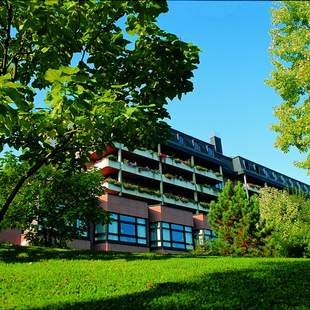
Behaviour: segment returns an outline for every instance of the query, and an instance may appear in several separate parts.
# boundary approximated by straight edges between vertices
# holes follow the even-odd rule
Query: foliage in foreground
[[[261,189],[259,198],[260,208],[260,218],[267,236],[266,241],[266,248],[270,249],[272,255],[295,257],[310,256],[310,199],[308,199],[299,194],[290,195],[287,191],[282,191],[272,188],[264,187],[266,188]]]
[[[282,104],[276,107],[274,113],[280,123],[273,125],[273,130],[279,134],[276,141],[276,146],[286,153],[292,147],[296,147],[298,151],[307,155],[305,160],[296,164],[306,169],[310,174],[310,155],[309,151],[310,147],[310,100],[309,96],[310,82],[310,35],[309,31],[310,27],[310,1],[282,1],[278,3],[278,8],[272,10],[272,21],[274,26],[271,31],[272,39],[272,44],[270,51],[273,58],[273,64],[275,68],[272,74],[272,79],[267,82],[274,88],[282,98]]]
[[[259,207],[257,197],[253,196],[248,200],[245,190],[239,181],[235,187],[229,179],[226,183],[222,191],[219,193],[217,201],[210,204],[210,211],[208,215],[209,222],[219,240],[216,241],[215,248],[221,248],[220,254],[233,254],[246,255],[252,253],[254,253],[259,245],[259,234],[260,232],[258,224],[259,220]],[[222,241],[220,246],[220,241]]]
[[[198,254],[217,255],[240,255],[263,256],[306,257],[310,257],[310,200],[300,193],[290,194],[284,190],[283,191],[267,187],[260,189],[260,196],[253,195],[248,200],[245,190],[239,182],[234,188],[232,184],[229,180],[219,194],[217,202],[210,203],[209,222],[217,237],[217,240],[210,240],[204,245],[198,247],[194,252]]]
[[[102,176],[100,171],[96,171],[78,172],[71,167],[70,163],[66,162],[60,167],[56,167],[49,165],[42,167],[35,175],[30,178],[16,197],[1,226],[2,228],[9,227],[14,227],[25,231],[26,238],[33,244],[42,244],[46,246],[66,246],[68,240],[81,237],[88,228],[89,223],[101,222],[106,223],[108,220],[108,214],[103,209],[98,207],[98,196],[102,194]],[[5,199],[6,193],[10,191],[19,175],[27,171],[28,167],[27,163],[20,162],[17,157],[12,154],[8,153],[4,157],[0,159],[0,203]]]
[[[143,0],[114,1],[96,0],[81,1],[69,0],[48,0],[44,1],[32,0],[8,0],[0,3],[0,151],[6,146],[22,151],[21,159],[29,163],[29,169],[17,179],[15,185],[2,205],[0,211],[0,223],[14,198],[27,179],[43,166],[50,163],[61,163],[65,157],[82,165],[88,160],[88,151],[101,151],[106,145],[110,145],[114,142],[124,143],[128,148],[146,147],[150,148],[169,136],[168,125],[163,121],[170,116],[165,105],[175,97],[181,98],[183,94],[193,90],[192,79],[194,70],[199,62],[199,50],[196,46],[182,41],[175,35],[165,31],[156,24],[159,15],[168,11],[167,1]]]
[[[214,257],[192,257],[184,255],[130,254],[79,252],[63,250],[54,250],[34,247],[26,248],[0,247],[0,267],[1,271],[0,284],[0,304],[6,309],[12,308],[21,309],[145,309],[299,309],[310,309],[310,293],[307,289],[310,285],[310,261],[305,259],[277,259]]]

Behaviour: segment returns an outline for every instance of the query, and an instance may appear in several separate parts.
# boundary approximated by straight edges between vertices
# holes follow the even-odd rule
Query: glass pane
[[[171,226],[167,223],[162,222],[164,223],[162,223],[162,228],[168,228],[169,230],[170,227]]]
[[[186,243],[190,243],[191,245],[192,241],[192,233],[186,233],[185,235],[186,239]]]
[[[117,220],[118,219],[118,215],[115,213],[110,213],[110,218],[113,219]]]
[[[185,249],[185,244],[179,243],[172,243],[172,247],[180,249]]]
[[[172,231],[172,241],[183,242],[184,242],[184,237],[183,232],[176,231]]]
[[[122,215],[120,215],[120,221],[132,222],[133,224],[135,221],[135,217],[128,216]]]
[[[118,236],[116,235],[108,235],[108,240],[114,240],[118,241]]]
[[[99,234],[95,236],[95,241],[105,241],[106,239],[106,234]]]
[[[175,230],[179,230],[183,231],[183,226],[182,225],[172,224],[171,225],[171,229]]]
[[[120,234],[131,235],[131,236],[135,236],[135,225],[133,224],[121,223],[120,226]]]
[[[186,249],[190,250],[194,248],[193,247],[192,245],[186,245]]]
[[[118,222],[114,221],[108,225],[108,229],[109,233],[112,233],[117,234],[118,232]]]
[[[136,238],[131,237],[127,237],[121,236],[120,239],[120,241],[125,242],[135,243],[136,242]]]
[[[164,229],[162,230],[163,234],[163,240],[168,241],[170,241],[170,230]]]
[[[205,233],[207,236],[211,236],[212,235],[211,230],[208,230],[208,228],[205,232]]]
[[[104,232],[104,226],[101,224],[96,224],[95,227],[95,234],[99,234]]]
[[[159,227],[159,223],[151,223],[150,226],[150,228],[155,228]]]
[[[141,218],[137,218],[137,223],[140,224],[145,224],[146,222],[146,220]]]
[[[157,230],[152,230],[154,229],[151,230],[150,239],[153,241],[157,240]]]
[[[144,226],[138,225],[137,228],[137,233],[138,237],[144,237],[145,239],[146,235],[146,227]]]
[[[138,243],[141,244],[146,244],[146,242],[147,244],[146,239],[138,239]]]
[[[185,231],[190,232],[192,232],[192,227],[189,226],[185,226]]]
[[[84,230],[80,230],[79,233],[81,237],[86,238],[88,237],[88,231]]]
[[[158,245],[158,243],[156,242],[151,242],[151,247],[157,247]]]
[[[163,242],[163,246],[166,247],[171,247],[171,243],[169,242]]]

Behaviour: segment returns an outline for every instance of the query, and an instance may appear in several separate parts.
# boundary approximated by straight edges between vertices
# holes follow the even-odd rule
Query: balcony
[[[258,193],[260,192],[261,188],[261,187],[257,185],[251,184],[248,183],[247,185],[247,189],[253,192]]]
[[[196,166],[194,168],[195,173],[198,174],[199,174],[212,179],[223,182],[223,177],[220,173],[212,171],[202,167]]]
[[[100,161],[94,165],[95,167],[99,169],[103,169],[109,167],[118,170],[122,169],[122,171],[142,176],[147,178],[154,179],[160,181],[161,177],[159,171],[156,171],[142,167],[132,165],[124,163],[121,163],[109,158],[105,158]]]
[[[180,168],[181,169],[186,170],[192,172],[193,172],[193,167],[192,167],[189,165],[178,159],[175,159],[171,157],[162,157],[162,162],[169,165]]]
[[[194,202],[186,199],[182,200],[182,198],[173,197],[169,197],[165,195],[163,195],[163,202],[169,204],[176,205],[187,208],[194,210],[197,210],[198,206],[197,203]]]
[[[185,180],[179,179],[173,176],[162,175],[164,176],[161,177],[163,178],[163,182],[177,186],[185,188],[192,190],[195,190],[195,185],[191,182]]]
[[[159,191],[154,191],[149,189],[138,187],[137,185],[124,183],[123,186],[115,180],[106,180],[103,185],[105,189],[109,192],[116,193],[123,192],[121,193],[127,194],[131,196],[138,197],[148,200],[161,202],[161,196]],[[208,205],[197,203],[192,200],[174,195],[168,194],[163,194],[163,201],[164,203],[178,206],[191,209],[192,210],[206,210],[207,206]]]
[[[159,157],[157,153],[153,151],[147,150],[135,149],[137,150],[132,151],[131,153],[154,160],[159,161]],[[124,147],[122,144],[118,143],[114,143],[115,147],[119,149],[121,148],[121,149],[125,151],[129,151],[128,148]]]
[[[151,189],[149,192],[143,191],[148,189],[140,188],[136,185],[131,184],[127,184],[125,183],[122,185],[116,181],[111,182],[111,180],[107,180],[103,185],[106,190],[119,193],[120,192],[137,197],[140,197],[149,200],[161,201],[161,197],[159,191],[157,194],[154,190],[153,194]]]
[[[197,191],[198,191],[205,194],[217,197],[218,195],[218,189],[215,188],[209,185],[205,185],[197,184]]]

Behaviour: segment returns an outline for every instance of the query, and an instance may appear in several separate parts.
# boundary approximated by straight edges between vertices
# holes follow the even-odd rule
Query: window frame
[[[96,240],[94,241],[96,244],[105,242],[121,244],[128,245],[146,247],[150,246],[149,245],[148,222],[147,218],[144,218],[123,214],[111,212],[110,214],[116,218],[111,218],[111,223],[116,221],[117,225],[117,233],[113,233],[109,232],[109,227],[110,223],[108,224],[104,224],[105,229],[103,229],[104,233],[100,233],[105,236],[100,240]],[[125,224],[134,225],[134,235],[127,234],[125,233],[121,233],[121,224]],[[145,228],[145,237],[138,236],[138,226],[141,226]],[[124,238],[131,238],[135,239],[135,242],[121,241],[122,236]],[[135,221],[129,220],[127,221],[121,218],[122,216],[127,217],[133,218]],[[97,224],[94,227],[94,240],[97,234],[95,229]],[[146,243],[139,243],[139,240],[144,240]],[[109,236],[114,237],[115,240],[109,238]],[[144,219],[144,224],[140,222]]]
[[[186,251],[194,249],[194,242],[193,227],[185,225],[166,222],[166,221],[151,223],[150,228],[150,248],[160,248],[178,251]],[[173,240],[173,232],[183,233],[182,234],[184,242]],[[156,240],[151,240],[152,230],[156,232]],[[186,234],[191,233],[191,243],[187,242]],[[164,230],[169,232],[169,240],[164,238]],[[179,245],[185,247],[174,247],[173,244]],[[158,235],[158,228],[161,231]],[[157,238],[159,234],[160,239]],[[181,226],[178,229],[177,226]]]

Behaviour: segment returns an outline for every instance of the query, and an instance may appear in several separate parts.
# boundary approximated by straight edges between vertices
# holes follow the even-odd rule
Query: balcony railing
[[[122,193],[137,197],[140,197],[148,200],[161,202],[161,196],[159,192],[138,186],[134,184],[124,183],[122,184],[115,180],[111,179],[107,179],[103,184],[104,188],[113,192],[118,192],[116,193],[122,192]],[[205,203],[196,203],[195,201],[188,199],[184,197],[181,197],[167,193],[163,195],[163,202],[169,204],[175,205],[187,208],[194,210],[200,209],[205,209],[209,206]]]
[[[99,169],[102,169],[108,167],[110,167],[119,170],[121,169],[126,172],[139,175],[147,178],[154,179],[160,181],[161,177],[159,171],[149,169],[145,167],[141,167],[130,163],[121,163],[109,158],[105,158],[93,165]]]
[[[251,184],[248,183],[247,185],[247,189],[253,192],[258,193],[260,192],[261,188],[261,187],[257,185]]]

